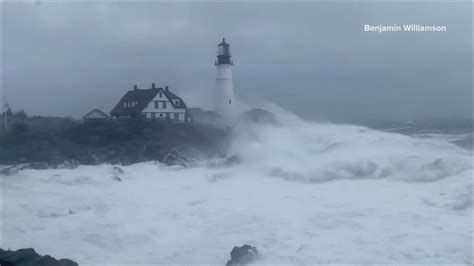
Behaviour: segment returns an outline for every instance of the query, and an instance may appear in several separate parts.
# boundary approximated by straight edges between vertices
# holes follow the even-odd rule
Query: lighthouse
[[[228,125],[232,125],[234,118],[234,108],[235,104],[233,87],[232,74],[232,67],[233,63],[231,57],[230,49],[230,45],[223,38],[222,41],[218,46],[217,58],[215,62],[216,68],[215,107],[215,111],[221,116],[221,120],[223,124]]]

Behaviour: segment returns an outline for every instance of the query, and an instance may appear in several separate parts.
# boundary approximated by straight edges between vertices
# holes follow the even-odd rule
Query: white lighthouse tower
[[[234,113],[234,109],[235,103],[232,76],[232,72],[231,68],[233,64],[232,59],[231,61],[230,45],[223,40],[218,46],[217,58],[215,62],[217,73],[216,80],[215,97],[215,111],[221,116],[221,120],[223,124],[228,125],[232,125],[235,117]]]

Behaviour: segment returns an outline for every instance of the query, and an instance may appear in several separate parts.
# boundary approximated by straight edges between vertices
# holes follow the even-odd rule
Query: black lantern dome
[[[216,60],[215,64],[217,65],[224,64],[228,64],[232,65],[233,63],[231,59],[230,46],[225,40],[225,38],[223,38],[221,43],[218,46],[217,60]]]

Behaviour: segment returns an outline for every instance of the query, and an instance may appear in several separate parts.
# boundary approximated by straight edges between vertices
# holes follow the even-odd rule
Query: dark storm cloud
[[[249,100],[259,98],[273,101],[306,118],[336,120],[387,118],[410,118],[422,116],[472,116],[471,3],[297,3],[40,3],[5,3],[3,7],[3,83],[10,103],[14,109],[24,109],[31,114],[66,115],[77,117],[96,107],[109,111],[126,90],[137,84],[141,87],[149,87],[151,82],[176,88],[185,98],[190,105],[209,105],[214,81],[214,60],[217,44],[223,36],[230,42],[234,58],[234,86],[239,98]],[[363,24],[412,24],[447,25],[447,32],[429,33],[398,32],[386,33],[363,32]]]

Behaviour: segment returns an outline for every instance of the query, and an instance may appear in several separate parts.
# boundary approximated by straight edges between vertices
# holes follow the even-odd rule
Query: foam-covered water
[[[400,134],[371,130],[363,127],[348,125],[320,124],[302,121],[296,117],[287,114],[280,116],[281,125],[258,125],[253,127],[243,126],[239,129],[231,151],[241,158],[244,165],[251,167],[265,174],[295,181],[310,182],[320,182],[341,179],[375,179],[386,178],[417,182],[432,181],[455,175],[472,168],[471,151],[463,150],[451,143],[442,139],[426,139],[414,138]]]
[[[303,265],[318,263],[472,263],[472,153],[440,138],[415,138],[394,133],[381,132],[357,126],[314,123],[304,121],[278,109],[278,125],[238,125],[229,153],[234,160],[216,159],[202,162],[190,168],[169,167],[153,162],[142,163],[121,168],[123,172],[110,165],[84,166],[71,170],[25,170],[13,176],[3,177],[2,229],[2,248],[34,247],[41,253],[74,259],[84,264],[119,263],[145,264],[162,263],[194,263],[224,265],[233,246],[248,243],[256,246],[262,254],[262,263],[281,263]]]

